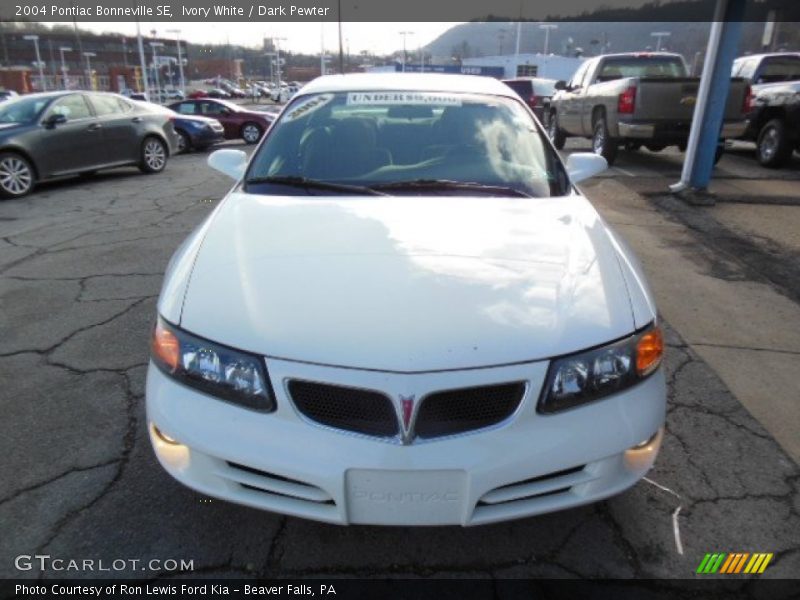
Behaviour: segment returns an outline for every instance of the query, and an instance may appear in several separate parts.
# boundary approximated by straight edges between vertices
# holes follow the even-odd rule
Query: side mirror
[[[208,158],[208,165],[237,181],[243,177],[247,163],[247,155],[244,151],[231,149],[221,149],[210,154]]]
[[[59,113],[53,113],[45,119],[43,123],[46,128],[50,129],[54,128],[58,125],[66,123],[67,119],[66,115]]]
[[[562,80],[558,80],[554,85],[554,89],[557,90],[566,90],[568,86],[567,85],[566,81]]]
[[[585,152],[571,154],[567,159],[566,168],[571,181],[574,184],[592,177],[606,170],[608,166],[606,159],[598,154]]]

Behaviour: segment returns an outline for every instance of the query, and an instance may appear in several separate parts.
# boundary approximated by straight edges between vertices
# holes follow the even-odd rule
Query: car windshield
[[[50,103],[51,97],[24,97],[12,99],[0,106],[0,123],[28,123],[36,120],[41,114],[45,107]]]
[[[569,188],[567,176],[556,154],[522,103],[510,98],[477,94],[388,91],[384,92],[346,92],[303,95],[285,110],[252,160],[245,178],[246,190],[253,193],[329,195],[339,193],[352,193],[354,189],[379,190],[383,193],[421,195],[430,193],[542,197],[566,195]]]

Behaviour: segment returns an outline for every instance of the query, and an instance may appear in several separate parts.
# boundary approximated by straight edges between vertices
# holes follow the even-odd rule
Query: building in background
[[[529,77],[538,77],[559,80],[568,80],[584,60],[583,58],[568,57],[551,54],[536,54],[503,55],[469,58],[464,58],[461,66],[470,67],[487,67],[503,69],[502,78]]]

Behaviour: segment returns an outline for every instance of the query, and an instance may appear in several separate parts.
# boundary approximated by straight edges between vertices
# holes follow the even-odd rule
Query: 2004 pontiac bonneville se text
[[[654,303],[638,261],[573,184],[605,169],[605,159],[593,154],[572,154],[564,165],[527,107],[502,82],[467,75],[328,75],[308,84],[283,111],[251,158],[236,150],[215,151],[208,163],[236,179],[236,186],[172,257],[160,296],[147,384],[147,409],[151,440],[160,463],[175,479],[205,494],[262,509],[339,524],[424,525],[476,525],[527,516],[593,502],[628,489],[651,468],[660,447],[665,416],[665,380],[661,364],[663,344]]]

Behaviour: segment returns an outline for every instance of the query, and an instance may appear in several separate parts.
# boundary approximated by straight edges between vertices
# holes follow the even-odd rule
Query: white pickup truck
[[[620,145],[632,151],[644,146],[655,152],[672,145],[685,149],[689,134],[700,78],[689,77],[681,54],[660,53],[630,53],[603,55],[589,59],[582,64],[568,83],[558,81],[557,90],[544,116],[550,137],[558,149],[563,148],[566,138],[571,136],[590,138],[595,152],[604,156],[609,164],[613,163]],[[728,95],[717,158],[722,154],[724,140],[741,136],[746,127],[746,112],[749,101],[749,87],[743,79],[734,78]]]

